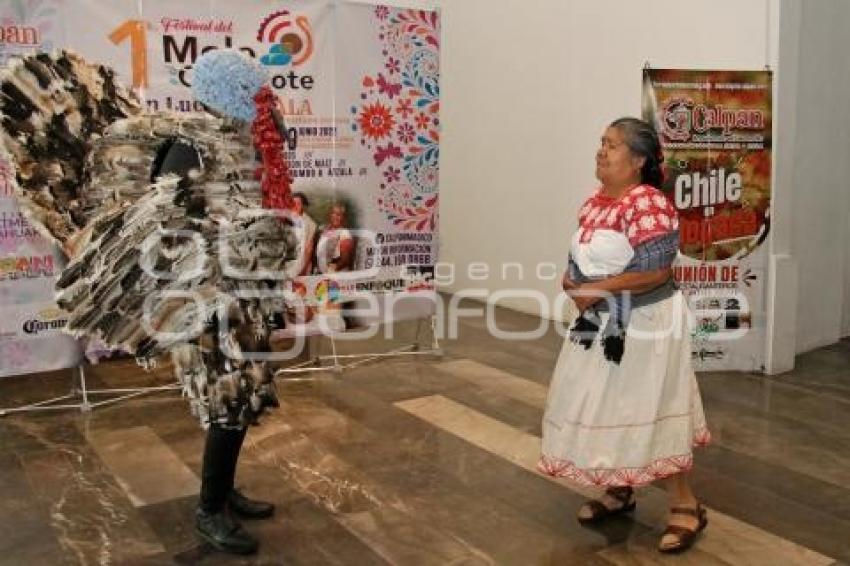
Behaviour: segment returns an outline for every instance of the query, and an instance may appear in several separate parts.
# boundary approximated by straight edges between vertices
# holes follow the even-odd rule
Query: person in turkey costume
[[[194,68],[194,95],[211,111],[203,113],[143,112],[141,104],[117,82],[112,69],[89,63],[69,50],[14,59],[0,73],[0,153],[13,168],[16,196],[31,222],[64,251],[69,261],[56,284],[58,305],[69,313],[65,331],[77,337],[98,339],[110,348],[126,350],[144,364],[152,364],[162,355],[171,355],[177,375],[194,412],[207,430],[196,531],[221,551],[254,553],[259,545],[232,517],[270,517],[275,509],[270,503],[249,500],[233,487],[236,466],[247,426],[255,424],[266,407],[277,405],[272,371],[259,355],[269,353],[269,319],[285,311],[286,284],[299,273],[304,241],[296,226],[288,221],[291,179],[283,153],[285,130],[262,66],[235,50],[216,50],[199,57]]]
[[[267,84],[263,68],[238,52],[226,50],[205,54],[195,64],[193,87],[193,95],[209,109],[242,124],[252,123],[253,142],[263,166],[260,171],[263,207],[282,210],[291,209],[292,199],[290,189],[291,179],[283,155],[286,128],[275,106],[276,100]],[[233,423],[227,408],[220,409],[216,420],[215,409],[206,411],[211,415],[203,459],[202,482],[196,529],[201,536],[220,549],[237,553],[253,553],[258,547],[257,540],[244,532],[227,512],[231,511],[246,518],[269,518],[274,512],[273,504],[246,498],[234,485],[236,465],[247,428],[245,422]],[[176,140],[161,158],[161,168],[157,176],[177,172],[184,180],[190,177],[187,172],[200,166],[200,157],[191,146]],[[267,332],[260,348],[268,351]],[[176,170],[169,170],[169,164],[174,164]]]

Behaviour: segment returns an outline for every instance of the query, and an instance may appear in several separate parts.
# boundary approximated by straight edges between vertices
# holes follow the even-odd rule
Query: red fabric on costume
[[[260,154],[262,164],[255,172],[257,179],[261,180],[262,196],[262,204],[263,208],[282,209],[290,208],[292,204],[291,188],[292,180],[284,155],[284,140],[271,113],[276,104],[276,97],[268,86],[263,86],[254,98],[257,112],[252,127],[253,142],[256,149]]]
[[[595,229],[615,230],[626,235],[632,247],[678,229],[678,216],[675,206],[663,192],[649,185],[639,185],[627,191],[619,198],[613,198],[603,194],[601,187],[596,193],[586,200],[579,212],[580,241],[586,243],[590,241]]]

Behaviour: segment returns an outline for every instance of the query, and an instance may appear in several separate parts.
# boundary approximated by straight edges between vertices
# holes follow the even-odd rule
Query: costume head
[[[195,98],[209,108],[226,116],[252,123],[252,133],[254,145],[262,160],[261,181],[264,208],[289,209],[291,204],[291,176],[283,155],[285,126],[275,118],[277,99],[268,84],[266,71],[259,63],[238,51],[230,49],[210,51],[198,58],[194,66],[193,91]]]
[[[256,113],[255,96],[267,82],[268,78],[265,68],[253,59],[239,51],[231,49],[218,49],[207,52],[197,59],[194,65],[192,91],[195,98],[210,108],[226,116],[250,122],[254,120]]]

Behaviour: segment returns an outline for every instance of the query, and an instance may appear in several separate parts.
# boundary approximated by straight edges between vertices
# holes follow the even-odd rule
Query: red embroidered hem
[[[580,468],[570,461],[553,458],[543,455],[540,459],[537,466],[539,471],[547,475],[555,477],[565,477],[582,485],[608,487],[631,486],[642,486],[672,475],[690,470],[693,465],[693,456],[691,452],[683,455],[661,458],[644,467],[634,468]],[[695,447],[707,446],[711,441],[711,436],[708,429],[702,429],[695,434],[692,442]]]

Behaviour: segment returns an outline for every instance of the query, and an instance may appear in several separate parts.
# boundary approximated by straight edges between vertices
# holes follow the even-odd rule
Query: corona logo
[[[257,34],[257,40],[262,44],[270,44],[269,52],[260,58],[261,63],[268,66],[284,66],[288,65],[299,66],[306,62],[312,54],[314,48],[312,30],[308,19],[304,16],[294,17],[287,9],[272,13],[262,21]]]
[[[32,319],[25,321],[22,326],[23,331],[28,334],[38,334],[41,332],[51,330],[58,330],[66,326],[68,320],[63,318],[64,312],[56,308],[49,308],[40,312]]]

